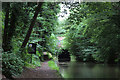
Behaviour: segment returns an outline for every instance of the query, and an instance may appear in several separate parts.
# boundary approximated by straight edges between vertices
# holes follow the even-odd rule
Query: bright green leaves
[[[48,66],[53,70],[55,70],[59,71],[59,68],[55,62],[51,60],[52,61],[48,61]]]

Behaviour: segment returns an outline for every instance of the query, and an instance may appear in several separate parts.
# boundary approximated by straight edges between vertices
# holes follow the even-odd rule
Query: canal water
[[[60,72],[63,77],[66,78],[120,78],[120,65],[118,65],[110,64],[112,65],[108,64],[110,65],[106,64],[98,64],[90,63],[76,62],[72,61],[74,62],[59,62],[59,64],[58,64],[60,68]]]

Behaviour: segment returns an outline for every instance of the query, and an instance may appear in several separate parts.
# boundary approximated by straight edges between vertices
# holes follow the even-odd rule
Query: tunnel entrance
[[[58,56],[58,61],[61,62],[69,62],[71,60],[70,56],[70,52],[69,54],[68,50],[62,49],[62,51]]]

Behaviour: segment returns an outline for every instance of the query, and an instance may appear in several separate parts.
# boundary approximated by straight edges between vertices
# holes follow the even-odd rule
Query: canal
[[[99,64],[89,63],[77,62],[71,61],[73,62],[59,62],[59,64],[58,64],[60,68],[60,72],[62,76],[62,77],[67,78],[120,78],[120,65],[108,64]]]

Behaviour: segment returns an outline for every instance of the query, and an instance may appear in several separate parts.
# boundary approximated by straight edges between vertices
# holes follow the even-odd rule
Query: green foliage
[[[25,66],[29,68],[36,68],[36,66],[31,63],[29,63],[25,62]]]
[[[100,62],[107,62],[114,63],[116,59],[116,62],[120,60],[117,59],[119,59],[118,55],[120,54],[120,50],[118,49],[120,46],[118,43],[119,43],[119,37],[118,37],[120,33],[120,25],[119,23],[120,19],[118,18],[119,16],[119,10],[120,9],[116,8],[120,6],[119,3],[103,2],[98,3],[98,2],[91,3],[85,2],[82,3],[78,4],[78,3],[73,4],[75,5],[70,5],[72,6],[70,10],[71,10],[70,16],[68,19],[69,24],[67,23],[68,25],[68,30],[65,32],[67,32],[65,35],[66,38],[64,43],[65,43],[67,49],[79,59],[83,61],[89,61],[89,55],[93,55],[90,57],[95,59],[93,60],[96,60]],[[69,27],[69,25],[70,25],[72,26]],[[75,6],[76,5],[78,6]]]
[[[34,67],[32,68],[37,67],[42,65],[39,63],[41,63],[39,58],[40,56],[39,57],[40,54],[39,53],[35,54],[29,54],[25,48],[26,51],[23,51],[22,56],[21,56],[23,59],[26,67],[30,67],[29,66],[32,65],[31,67]],[[39,55],[38,56],[38,54],[39,54]]]
[[[35,26],[33,29],[29,42],[33,42],[38,43],[38,47],[37,47],[40,53],[41,52],[50,51],[54,51],[53,54],[55,51],[54,52],[55,49],[52,50],[52,48],[48,47],[49,41],[50,40],[52,39],[49,39],[51,35],[54,31],[55,26],[56,27],[57,23],[56,19],[57,21],[57,16],[56,16],[59,11],[59,8],[58,3],[52,3],[48,2],[50,3],[44,3],[42,6],[42,11],[41,9],[40,13],[37,18]]]
[[[41,66],[39,57],[38,56],[33,54],[32,57],[32,63],[33,65],[39,67],[37,66]]]
[[[4,51],[9,50],[9,51],[15,48],[12,47],[14,47],[12,43],[22,42],[20,43],[22,43],[24,39],[24,37],[26,33],[28,28],[27,26],[28,26],[30,22],[29,13],[30,10],[27,3],[3,3],[2,8],[3,6],[3,12],[5,16],[5,18],[3,18],[4,23],[3,36],[3,47]],[[16,4],[17,6],[17,7],[15,6]],[[8,15],[8,16],[5,15],[9,14]],[[15,40],[17,42],[14,42]],[[12,41],[13,39],[14,41]],[[19,48],[19,45],[18,46]]]
[[[2,53],[2,72],[5,76],[5,74],[8,75],[18,76],[22,71],[23,69],[24,63],[22,59],[14,53],[5,52],[7,53]]]
[[[28,43],[30,42],[37,43],[37,55],[33,55],[32,60],[34,62],[30,63],[31,59],[31,55],[29,53],[28,55],[27,46],[23,49],[22,50],[20,46],[21,46],[26,34],[28,30],[28,28],[34,15],[35,8],[37,5],[37,3],[28,3],[30,2],[22,3],[15,3],[9,2],[7,3],[3,3],[2,7],[3,17],[3,24],[2,28],[3,36],[3,44],[2,42],[3,49],[5,52],[10,51],[10,53],[4,53],[3,56],[3,69],[4,75],[7,75],[7,71],[9,73],[8,75],[16,75],[22,71],[22,64],[26,64],[23,66],[27,66],[29,67],[33,65],[33,67],[40,66],[40,60],[42,56],[42,53],[47,50],[49,51],[51,51],[46,48],[48,48],[46,43],[49,38],[53,32],[55,27],[57,24],[56,19],[57,21],[57,16],[56,16],[59,11],[59,8],[58,3],[44,3],[43,7],[42,5],[42,10],[38,13],[40,13],[38,17],[37,18],[35,26],[33,29],[31,36]],[[15,62],[14,64],[12,63]],[[49,57],[51,57],[50,55]],[[22,61],[23,59],[23,63]]]
[[[51,53],[52,51],[52,54],[56,54],[57,53],[59,49],[58,50],[58,46],[57,43],[58,45],[58,40],[56,36],[53,34],[51,34],[50,38],[48,38],[47,42],[47,46]]]
[[[59,68],[55,62],[51,60],[52,61],[48,61],[48,65],[51,69],[59,71]]]
[[[39,51],[36,51],[36,55],[40,57],[41,57],[41,53],[40,55]]]

